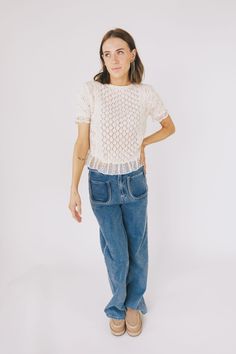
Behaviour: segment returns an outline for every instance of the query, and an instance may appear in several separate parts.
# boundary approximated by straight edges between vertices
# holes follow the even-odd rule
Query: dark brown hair
[[[102,64],[102,68],[100,72],[93,77],[94,80],[104,84],[108,83],[109,85],[110,81],[110,75],[105,65],[104,60],[102,56],[103,53],[102,50],[103,43],[109,38],[120,38],[125,41],[128,45],[131,51],[136,48],[136,53],[134,63],[135,61],[135,69],[133,73],[131,79],[131,67],[129,70],[129,79],[132,83],[136,83],[140,84],[142,80],[142,78],[144,74],[144,67],[139,56],[134,40],[130,34],[126,31],[120,28],[116,28],[111,30],[110,30],[106,33],[102,39],[100,46],[99,55],[100,53],[100,59]]]

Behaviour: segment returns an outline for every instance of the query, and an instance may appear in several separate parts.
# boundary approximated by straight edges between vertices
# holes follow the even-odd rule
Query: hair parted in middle
[[[110,82],[110,75],[105,65],[105,63],[102,54],[103,56],[102,48],[103,44],[107,39],[112,38],[120,38],[126,42],[127,43],[130,50],[136,49],[136,51],[135,60],[131,63],[129,71],[129,79],[132,83],[136,83],[140,84],[142,81],[144,73],[144,67],[138,53],[133,37],[126,31],[120,28],[114,28],[116,29],[109,30],[103,37],[101,42],[99,51],[100,59],[102,64],[102,68],[100,72],[93,77],[94,80],[99,82],[103,84],[109,84]]]

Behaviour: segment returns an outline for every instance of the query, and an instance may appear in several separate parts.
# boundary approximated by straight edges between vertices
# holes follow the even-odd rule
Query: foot
[[[111,331],[112,334],[118,336],[124,334],[126,329],[125,319],[117,319],[111,318],[109,322],[110,327]]]
[[[126,316],[125,320],[126,324],[127,333],[131,336],[136,336],[140,334],[142,330],[142,319],[140,311],[127,307]]]

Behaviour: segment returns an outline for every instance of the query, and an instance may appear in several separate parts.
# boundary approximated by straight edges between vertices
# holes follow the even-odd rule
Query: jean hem
[[[119,318],[121,317],[115,317],[111,315],[106,314],[107,317],[113,319],[121,320],[125,319],[125,317]]]
[[[125,306],[127,310],[127,306],[128,307],[132,309],[141,311],[144,316],[148,311],[146,305],[145,307],[141,306],[140,308],[140,306],[136,307],[134,307],[131,305],[132,306],[128,305],[125,305]]]

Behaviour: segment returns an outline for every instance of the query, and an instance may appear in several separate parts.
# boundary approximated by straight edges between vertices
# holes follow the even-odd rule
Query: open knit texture
[[[159,122],[168,116],[168,111],[164,105],[160,96],[152,85],[143,83],[139,84],[133,83],[125,86],[121,86],[109,84],[103,84],[97,81],[92,80],[81,83],[76,101],[75,123],[85,123],[90,124],[90,148],[86,157],[85,164],[91,168],[95,169],[104,174],[124,174],[136,170],[143,165],[140,161],[141,144],[143,140],[146,129],[147,119],[150,116],[152,120]]]

